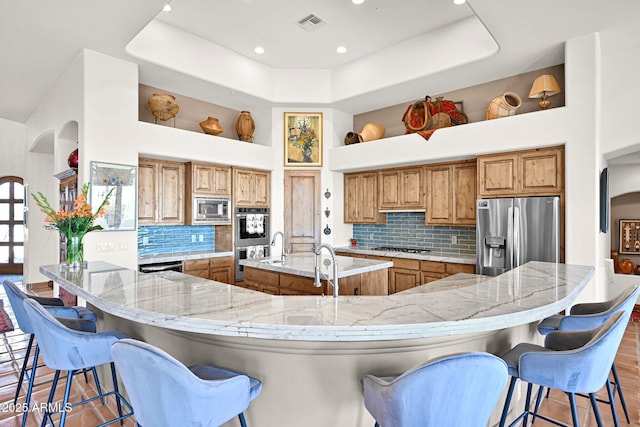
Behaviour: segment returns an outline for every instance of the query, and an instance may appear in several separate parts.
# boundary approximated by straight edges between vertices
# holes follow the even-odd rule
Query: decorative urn
[[[154,93],[147,103],[149,109],[156,118],[162,121],[165,121],[175,117],[179,110],[179,107],[174,96],[166,93]]]
[[[213,135],[217,135],[221,134],[224,130],[220,124],[218,119],[213,117],[208,117],[207,119],[199,123],[201,128],[206,134]]]
[[[236,120],[235,125],[236,132],[238,136],[241,141],[249,142],[253,142],[253,135],[255,131],[255,123],[249,111],[242,111]]]

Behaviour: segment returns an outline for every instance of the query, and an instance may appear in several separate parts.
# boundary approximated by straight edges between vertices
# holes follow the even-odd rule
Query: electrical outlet
[[[204,237],[201,233],[199,236],[198,234],[198,240],[199,242],[203,242],[204,241]]]
[[[374,233],[370,233],[369,236],[369,240],[373,240],[374,238]]]
[[[196,242],[196,236],[197,235],[193,234],[191,236],[191,242],[194,243]]]
[[[456,235],[452,235],[451,238],[451,244],[456,245],[458,242],[457,236]]]
[[[149,239],[146,235],[145,237],[143,237],[142,241],[143,245],[148,245],[149,243]]]

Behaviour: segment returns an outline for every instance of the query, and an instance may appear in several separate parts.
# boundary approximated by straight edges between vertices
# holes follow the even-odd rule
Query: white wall
[[[24,178],[25,174],[25,125],[0,118],[0,176],[16,176]]]

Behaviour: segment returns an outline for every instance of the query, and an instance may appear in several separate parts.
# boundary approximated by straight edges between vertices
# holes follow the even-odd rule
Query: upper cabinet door
[[[453,165],[453,205],[454,209],[453,218],[453,223],[459,225],[476,225],[476,204],[477,174],[475,161],[470,163]]]
[[[263,171],[233,168],[233,183],[234,193],[233,201],[235,206],[240,207],[269,207],[270,203],[270,172]]]
[[[530,194],[559,194],[562,190],[564,177],[563,170],[563,150],[559,148],[550,148],[521,153],[519,157],[519,165],[521,172],[521,179],[520,192]]]
[[[480,195],[484,197],[505,196],[510,196],[516,194],[517,188],[517,154],[512,153],[477,157],[477,163],[480,191]]]
[[[213,179],[214,177],[213,194],[216,195],[227,196],[231,196],[231,168],[229,167],[213,166]]]
[[[423,167],[409,168],[386,170],[378,171],[379,199],[379,205],[380,209],[424,209]]]
[[[157,222],[158,182],[158,166],[157,162],[140,159],[138,167],[138,222],[141,224],[153,224]]]
[[[165,224],[184,224],[184,181],[185,167],[183,163],[165,162],[159,162],[159,192],[162,196],[159,199],[159,215],[158,222]]]
[[[427,216],[426,220],[427,224],[453,224],[453,195],[452,182],[453,166],[449,165],[435,167],[427,167],[427,204],[426,208]]]

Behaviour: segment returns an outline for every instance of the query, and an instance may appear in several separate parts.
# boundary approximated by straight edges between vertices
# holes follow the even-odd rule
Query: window
[[[24,258],[24,189],[22,179],[17,177],[2,177],[0,180],[0,274],[22,274]]]

